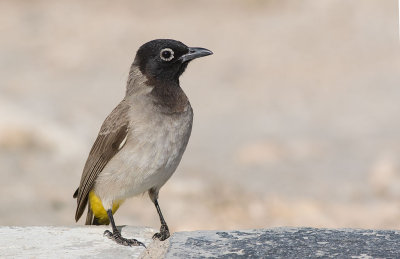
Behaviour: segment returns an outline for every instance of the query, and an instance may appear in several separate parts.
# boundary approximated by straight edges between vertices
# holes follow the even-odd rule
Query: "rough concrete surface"
[[[400,258],[400,231],[363,230],[345,229],[326,229],[304,228],[276,228],[274,229],[266,229],[235,231],[207,231],[179,232],[174,234],[170,241],[170,247],[165,258],[280,258],[387,258]]]
[[[117,244],[103,236],[103,232],[110,227],[104,226],[86,226],[84,227],[0,227],[0,258],[97,258],[136,258],[146,249],[142,247],[126,247]],[[127,227],[122,227],[122,235],[127,238],[135,238],[149,246],[154,230],[149,228]]]
[[[0,227],[0,258],[140,258],[400,258],[400,231],[384,230],[294,228],[255,229],[251,230],[175,232],[168,241],[152,241],[151,237],[156,231],[150,228],[122,227],[122,234],[128,238],[135,238],[145,243],[148,248],[138,247],[127,247],[118,245],[104,237],[103,233],[108,227],[92,227]]]
[[[142,252],[142,254],[138,257],[141,259],[149,259],[164,258],[164,256],[166,253],[170,245],[170,239],[168,239],[164,241],[155,240],[148,246],[146,250]]]

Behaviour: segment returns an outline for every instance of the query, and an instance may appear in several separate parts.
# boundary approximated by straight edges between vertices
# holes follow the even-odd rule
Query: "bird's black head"
[[[179,41],[168,39],[158,39],[148,42],[141,46],[137,52],[134,63],[134,65],[137,65],[142,73],[151,80],[162,81],[178,81],[180,76],[184,71],[190,61],[196,58],[213,54],[211,51],[203,48],[195,48],[189,47]]]

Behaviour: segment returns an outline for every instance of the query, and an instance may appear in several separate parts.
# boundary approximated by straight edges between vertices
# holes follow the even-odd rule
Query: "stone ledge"
[[[207,257],[230,258],[237,258],[241,257],[250,258],[316,258],[321,257],[325,258],[329,257],[334,258],[400,258],[400,231],[384,230],[335,229],[297,228],[275,228],[273,229],[263,229],[236,231],[207,231],[179,232],[174,234],[170,240],[170,246],[165,258],[203,258]]]
[[[0,227],[0,258],[90,258],[94,257],[99,258],[118,258],[137,257],[146,249],[142,247],[127,247],[115,244],[114,242],[103,236],[104,231],[110,227],[106,226],[84,226],[62,227],[53,227],[47,226],[39,227],[6,227]],[[123,236],[129,238],[135,238],[142,242],[147,246],[152,242],[152,235],[156,232],[151,228],[128,227],[121,227]]]
[[[384,230],[334,229],[298,228],[282,228],[228,231],[205,231],[175,232],[170,239],[163,242],[151,240],[155,230],[149,228],[129,227],[121,227],[124,237],[138,239],[146,244],[147,250],[142,247],[125,247],[116,244],[102,235],[107,226],[76,226],[74,227],[0,227],[0,257],[37,258],[86,258],[90,257],[113,258],[205,258],[213,257],[228,258],[252,257],[257,258],[316,258],[320,257],[345,258],[400,258],[400,231]]]

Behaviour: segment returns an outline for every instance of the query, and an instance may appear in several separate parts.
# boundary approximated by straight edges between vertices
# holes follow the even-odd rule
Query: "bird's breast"
[[[178,165],[186,148],[191,133],[193,118],[193,112],[189,104],[184,112],[176,114],[166,114],[149,109],[137,109],[132,111],[130,121],[130,125],[126,142],[122,149],[117,153],[107,165],[99,176],[96,182],[96,193],[100,196],[105,196],[112,195],[111,200],[122,199],[142,193],[152,188],[161,188],[174,172]]]
[[[154,170],[163,170],[167,171],[171,167],[175,169],[186,147],[191,133],[193,117],[193,113],[191,108],[189,105],[183,113],[173,114],[165,114],[158,112],[149,112],[148,116],[143,116],[143,120],[136,119],[132,119],[131,131],[128,135],[128,141],[131,145],[131,148],[127,149],[132,151],[130,155],[132,160],[130,161],[137,163],[137,166],[141,168],[147,168]]]

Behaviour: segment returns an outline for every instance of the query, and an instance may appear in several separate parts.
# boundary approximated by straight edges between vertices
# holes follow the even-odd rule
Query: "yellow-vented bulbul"
[[[144,244],[134,239],[127,239],[122,237],[114,222],[113,215],[123,201],[127,198],[146,192],[148,193],[157,210],[161,224],[160,232],[154,235],[153,239],[166,240],[170,235],[169,230],[161,212],[157,199],[160,189],[175,171],[181,159],[187,145],[192,130],[193,113],[189,100],[181,88],[179,82],[179,78],[185,70],[189,62],[193,59],[213,54],[210,50],[202,48],[191,48],[178,41],[167,39],[157,39],[149,42],[141,46],[137,52],[129,73],[125,97],[105,120],[94,143],[84,167],[79,187],[73,195],[77,200],[77,206],[75,220],[79,220],[88,204],[88,210],[86,221],[86,225],[99,225],[111,223],[112,231],[105,231],[105,235],[122,245],[135,246]]]

